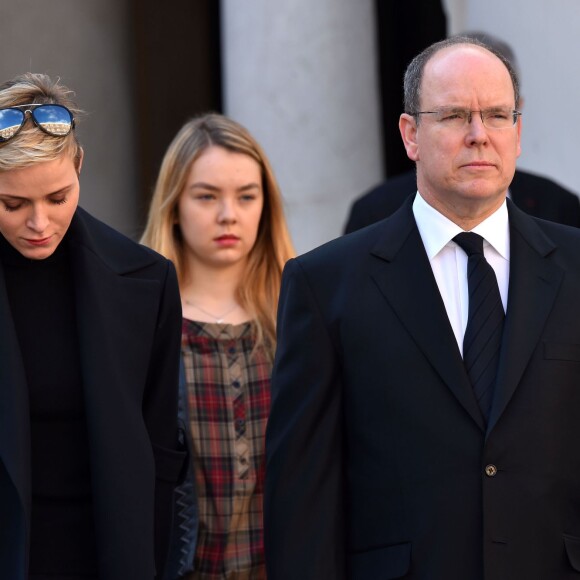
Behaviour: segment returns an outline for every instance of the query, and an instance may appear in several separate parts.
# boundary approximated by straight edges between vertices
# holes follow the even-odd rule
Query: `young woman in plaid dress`
[[[191,120],[181,129],[169,147],[162,164],[153,198],[143,242],[173,261],[177,269],[183,306],[182,353],[192,444],[193,478],[198,505],[189,507],[185,492],[178,502],[178,531],[174,578],[244,580],[265,578],[262,518],[264,471],[264,437],[270,402],[270,376],[275,344],[275,317],[282,270],[286,260],[294,253],[284,216],[281,195],[270,164],[260,146],[244,127],[222,115],[210,114]],[[193,552],[194,520],[195,507],[198,511],[197,546]]]

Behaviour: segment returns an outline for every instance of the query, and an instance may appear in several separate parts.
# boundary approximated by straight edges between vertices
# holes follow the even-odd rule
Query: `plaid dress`
[[[184,319],[182,329],[182,350],[188,394],[189,411],[193,445],[193,463],[199,503],[199,530],[195,561],[195,579],[261,580],[266,578],[264,558],[263,531],[263,493],[265,469],[264,450],[266,424],[270,405],[270,385],[271,365],[262,351],[250,356],[255,345],[250,322],[237,325],[199,322]]]

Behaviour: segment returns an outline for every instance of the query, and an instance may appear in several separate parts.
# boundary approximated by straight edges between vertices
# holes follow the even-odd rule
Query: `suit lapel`
[[[120,577],[118,570],[123,570],[136,555],[127,553],[129,544],[120,538],[143,536],[142,529],[153,529],[153,522],[148,511],[140,512],[126,506],[146,504],[153,495],[153,482],[146,483],[130,461],[139,447],[145,429],[139,403],[144,393],[135,389],[135,385],[144,385],[147,371],[146,358],[153,337],[146,335],[135,336],[135,327],[155,329],[156,309],[152,308],[158,295],[158,282],[132,276],[131,272],[145,267],[154,260],[143,251],[120,253],[116,244],[107,241],[105,226],[95,227],[81,212],[71,223],[70,236],[71,265],[74,276],[78,332],[91,460],[97,542],[100,554],[107,554],[106,561],[99,560],[104,577]],[[110,515],[126,509],[123,527],[111,526]],[[148,553],[140,563],[144,570],[154,568],[153,555]],[[152,317],[152,322],[141,324],[144,317]],[[151,453],[151,473],[155,469]]]
[[[0,457],[13,480],[14,485],[21,495],[24,506],[29,507],[29,462],[24,459],[30,456],[29,423],[28,391],[23,363],[13,322],[5,286],[3,270],[0,266],[0,336],[0,395],[1,399],[0,408]]]
[[[510,219],[510,273],[508,301],[495,393],[489,420],[488,435],[498,421],[512,397],[519,383],[531,356],[538,343],[543,328],[557,295],[564,272],[548,258],[557,246],[539,229],[535,222],[521,211],[508,203]]]
[[[452,329],[426,253],[412,213],[412,199],[388,220],[388,225],[383,236],[371,253],[376,257],[371,275],[381,292],[412,336],[418,346],[440,377],[460,403],[482,430],[485,430],[485,424],[468,379]]]
[[[10,578],[23,579],[25,575],[28,547],[26,532],[30,520],[31,498],[30,457],[30,420],[28,400],[28,389],[25,372],[11,313],[6,290],[3,267],[0,262],[0,464],[4,465],[4,470],[0,469],[0,479],[6,472],[11,482],[0,482],[0,488],[3,492],[0,502],[0,512],[3,518],[1,526],[9,526],[8,535],[0,534],[4,545],[0,547],[0,567]],[[13,487],[18,495],[19,503],[8,491]],[[6,506],[1,502],[10,502],[14,504]]]
[[[155,320],[157,313],[146,307],[155,303],[158,287],[158,282],[134,277],[130,273],[145,268],[155,259],[139,249],[131,255],[129,249],[124,252],[119,252],[116,240],[103,234],[110,230],[102,224],[98,228],[93,225],[90,217],[79,209],[69,229],[69,242],[71,254],[71,268],[74,276],[77,319],[85,395],[89,414],[95,412],[107,416],[110,412],[99,405],[119,395],[115,388],[129,376],[134,378],[142,365],[131,364],[144,361],[129,360],[135,343],[146,342],[150,337],[134,335],[135,322],[150,315]],[[102,365],[104,359],[108,364]]]

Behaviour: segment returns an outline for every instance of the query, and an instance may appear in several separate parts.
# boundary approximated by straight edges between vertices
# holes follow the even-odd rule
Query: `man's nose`
[[[488,141],[488,136],[487,129],[485,126],[480,112],[476,111],[471,113],[471,117],[467,125],[468,129],[466,138],[470,144],[480,144]]]

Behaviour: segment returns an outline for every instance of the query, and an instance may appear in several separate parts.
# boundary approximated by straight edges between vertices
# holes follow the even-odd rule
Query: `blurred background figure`
[[[199,510],[198,536],[194,562],[180,562],[175,577],[181,577],[195,567],[195,573],[185,577],[200,579],[265,579],[262,520],[264,472],[264,438],[270,403],[270,375],[275,346],[275,320],[282,270],[285,263],[294,253],[283,212],[281,195],[268,159],[260,146],[244,127],[222,115],[210,114],[193,119],[185,124],[171,143],[163,160],[142,242],[171,259],[177,267],[183,310],[182,349],[193,450],[193,473]],[[196,523],[189,521],[185,527],[192,528]]]
[[[574,194],[549,178],[517,169],[507,194],[517,206],[530,215],[571,226],[580,227],[580,199]],[[356,200],[351,207],[343,233],[349,233],[378,221],[390,215],[399,208],[407,197],[416,193],[417,189],[415,168],[385,181]],[[493,48],[507,58],[519,75],[519,67],[512,49],[507,43],[488,33],[475,31],[462,34],[462,36],[473,38]],[[524,99],[520,98],[519,110],[522,111]]]

